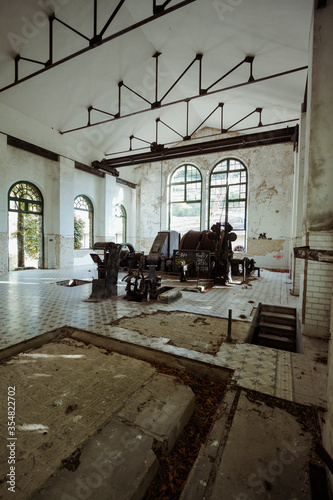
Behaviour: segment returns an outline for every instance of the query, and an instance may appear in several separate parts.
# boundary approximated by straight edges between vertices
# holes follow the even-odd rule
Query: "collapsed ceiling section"
[[[308,38],[312,4],[310,0],[281,1],[267,0],[144,0],[139,3],[134,0],[19,0],[1,7],[0,102],[73,139],[97,144],[101,159],[132,154],[144,151],[155,152],[202,135],[203,128],[214,129],[217,134],[254,133],[258,127],[264,131],[296,126],[307,78]]]

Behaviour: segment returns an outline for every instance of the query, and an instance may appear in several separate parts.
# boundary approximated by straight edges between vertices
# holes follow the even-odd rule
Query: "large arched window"
[[[80,195],[75,198],[74,203],[74,249],[85,248],[93,248],[93,206],[91,201],[86,195]]]
[[[201,174],[197,167],[190,165],[183,165],[176,170],[171,177],[169,189],[169,229],[175,230],[181,233],[185,233],[189,230],[201,230],[201,208],[202,186],[202,179]]]
[[[20,181],[11,186],[9,190],[8,197],[9,233],[9,269],[32,267],[43,267],[43,198],[41,193],[36,186],[28,182]]]
[[[233,244],[233,249],[244,251],[246,247],[246,226],[247,204],[247,170],[244,164],[238,160],[233,158],[228,158],[217,164],[211,173],[210,180],[210,211],[209,220],[210,226],[217,222],[229,222],[233,227],[234,232],[237,234],[237,239]]]
[[[126,243],[127,237],[127,216],[125,207],[121,204],[117,204],[116,207],[115,213],[116,219],[116,224],[115,231],[116,243]]]

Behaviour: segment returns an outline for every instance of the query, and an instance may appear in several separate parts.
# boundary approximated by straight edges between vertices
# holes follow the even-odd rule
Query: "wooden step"
[[[262,311],[261,315],[264,322],[267,323],[272,323],[281,325],[281,324],[285,325],[294,326],[296,325],[296,318],[294,315],[290,314],[286,314],[268,311]]]
[[[259,335],[262,333],[266,333],[272,335],[290,337],[296,337],[296,331],[295,327],[288,325],[279,325],[272,323],[259,322]]]
[[[296,319],[296,308],[278,305],[262,304],[261,305],[261,311],[264,312],[272,312],[281,314],[285,314],[294,316]]]
[[[264,333],[260,333],[258,337],[258,345],[273,348],[295,352],[296,350],[296,341],[288,337],[277,337],[274,335]]]

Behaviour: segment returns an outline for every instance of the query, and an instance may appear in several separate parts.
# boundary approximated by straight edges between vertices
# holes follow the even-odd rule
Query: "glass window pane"
[[[244,166],[238,161],[234,159],[230,159],[229,162],[229,169],[230,171],[235,170],[240,170],[244,169]]]
[[[175,172],[172,177],[171,183],[174,183],[185,182],[185,166],[178,168]]]
[[[211,198],[211,202],[222,202],[222,200],[225,205],[226,201],[226,194],[227,190],[226,187],[220,187],[216,188],[212,188],[210,198]]]
[[[240,172],[230,172],[228,176],[228,184],[235,184],[240,183]]]
[[[201,182],[199,183],[195,183],[187,184],[186,187],[186,192],[187,198],[186,196],[187,201],[200,201],[201,197]]]
[[[213,173],[218,172],[227,171],[228,167],[228,163],[226,159],[225,161],[221,162],[213,169]]]
[[[187,167],[187,174],[186,181],[188,182],[197,181],[201,181],[201,175],[199,171],[196,167],[189,165]]]
[[[245,227],[245,202],[229,202],[228,209],[228,218],[229,222],[233,227],[234,230],[238,230],[246,228]]]
[[[185,186],[183,185],[174,185],[172,186],[171,187],[171,202],[178,202],[185,201]]]
[[[232,185],[230,186],[229,187],[229,200],[233,200],[241,198],[240,197],[240,185]]]
[[[201,205],[201,203],[178,203],[176,204],[172,204],[171,207],[170,228],[181,233],[184,233],[190,230],[196,230],[200,231]]]
[[[227,183],[227,173],[213,173],[211,177],[211,185],[226,185]]]

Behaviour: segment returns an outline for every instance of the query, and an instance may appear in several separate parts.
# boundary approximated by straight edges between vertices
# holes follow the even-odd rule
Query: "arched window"
[[[119,205],[116,205],[116,210],[115,214],[116,218],[116,227],[115,229],[116,243],[126,243],[127,237],[127,216],[125,207],[121,204],[117,204]]]
[[[227,221],[233,226],[233,230],[237,235],[237,239],[233,244],[233,249],[241,251],[244,251],[246,247],[246,226],[247,204],[247,170],[244,164],[238,160],[233,158],[228,158],[217,164],[211,173],[210,180],[210,214],[209,225],[219,222],[225,223]]]
[[[29,267],[43,267],[43,198],[41,193],[36,186],[28,182],[20,181],[11,186],[9,190],[8,197],[9,231],[9,269]]]
[[[91,201],[86,195],[80,195],[75,198],[74,203],[74,249],[85,248],[93,248],[93,206]]]
[[[197,167],[190,165],[183,165],[174,172],[171,178],[169,188],[169,229],[175,230],[181,233],[185,233],[189,230],[201,230],[201,208],[202,186],[202,179],[201,174]]]

